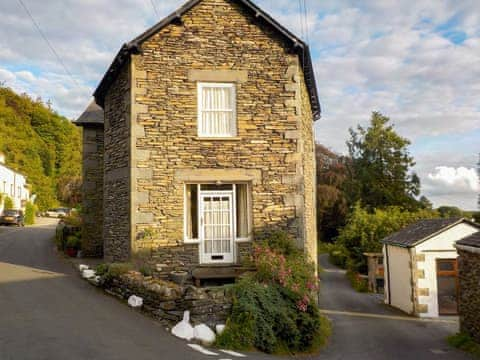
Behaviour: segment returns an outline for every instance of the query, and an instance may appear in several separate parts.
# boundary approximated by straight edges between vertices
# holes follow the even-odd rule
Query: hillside
[[[15,170],[27,176],[31,189],[31,193],[37,195],[36,203],[40,210],[59,205],[74,205],[78,200],[78,188],[80,183],[81,167],[81,147],[80,130],[67,119],[59,115],[39,100],[34,100],[24,94],[19,95],[8,88],[0,87],[0,151],[6,154],[6,165]]]

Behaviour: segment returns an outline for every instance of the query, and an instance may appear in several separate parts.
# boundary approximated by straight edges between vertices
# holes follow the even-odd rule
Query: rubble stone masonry
[[[458,249],[459,255],[459,310],[461,329],[462,331],[467,333],[480,343],[480,248],[478,253],[465,250]]]

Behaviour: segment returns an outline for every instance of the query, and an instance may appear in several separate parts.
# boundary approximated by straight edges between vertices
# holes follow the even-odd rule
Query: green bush
[[[368,280],[362,278],[359,276],[361,275],[356,272],[352,270],[348,270],[346,274],[346,275],[350,282],[352,286],[356,291],[364,293],[369,291],[368,284]]]
[[[468,334],[464,333],[459,333],[454,335],[447,338],[447,342],[448,342],[450,346],[454,347],[467,352],[471,354],[476,358],[480,358],[480,344],[476,343]]]
[[[30,202],[27,202],[26,206],[25,211],[24,221],[26,225],[33,225],[35,222],[35,220],[36,206]]]
[[[14,205],[12,198],[11,198],[8,196],[7,195],[4,199],[4,210],[8,210],[13,209]]]
[[[398,207],[391,207],[384,209],[376,209],[372,214],[357,204],[352,212],[348,217],[346,226],[342,229],[336,243],[342,246],[348,251],[348,255],[351,260],[355,271],[364,273],[367,269],[366,259],[363,253],[368,252],[380,252],[382,248],[381,240],[387,236],[421,219],[438,217],[438,213],[430,210],[408,211],[402,209]]]
[[[313,305],[308,306],[307,311],[300,311],[297,306],[294,295],[283,287],[274,284],[268,285],[260,283],[253,277],[248,277],[239,281],[233,289],[234,301],[232,313],[227,322],[225,331],[217,337],[216,346],[238,350],[250,350],[255,348],[268,353],[307,352],[316,350],[316,348],[324,343],[329,334],[329,325],[321,317],[317,307]]]
[[[81,246],[81,242],[79,238],[78,237],[73,235],[69,235],[66,240],[65,246],[66,248],[75,249],[79,250]]]
[[[255,246],[252,261],[257,270],[255,274],[244,278],[236,283],[232,288],[232,292],[234,300],[231,314],[227,322],[225,331],[217,339],[216,346],[238,350],[246,350],[255,348],[268,353],[310,352],[315,350],[324,343],[329,334],[329,324],[320,314],[315,300],[318,293],[318,281],[315,275],[313,264],[309,263],[302,252],[297,249],[292,241],[286,235],[276,234],[259,245]]]
[[[98,276],[102,276],[109,272],[109,265],[104,263],[101,264],[97,265],[95,271]]]

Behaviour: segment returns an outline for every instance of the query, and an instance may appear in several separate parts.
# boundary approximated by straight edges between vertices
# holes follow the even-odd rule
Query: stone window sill
[[[200,141],[239,141],[243,138],[237,136],[235,137],[196,137],[195,140]]]

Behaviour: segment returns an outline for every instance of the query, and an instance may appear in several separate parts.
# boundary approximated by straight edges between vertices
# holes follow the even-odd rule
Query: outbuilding
[[[466,333],[472,337],[480,344],[480,232],[477,232],[457,242],[456,246],[459,256],[458,266],[459,270],[459,297],[458,301],[459,305],[460,326],[462,332]]]
[[[464,238],[480,231],[480,225],[462,218],[442,218],[421,220],[383,239],[383,246],[385,273],[385,303],[390,305],[410,314],[421,317],[437,317],[441,315],[454,315],[458,313],[457,307],[458,291],[458,271],[456,242]]]

